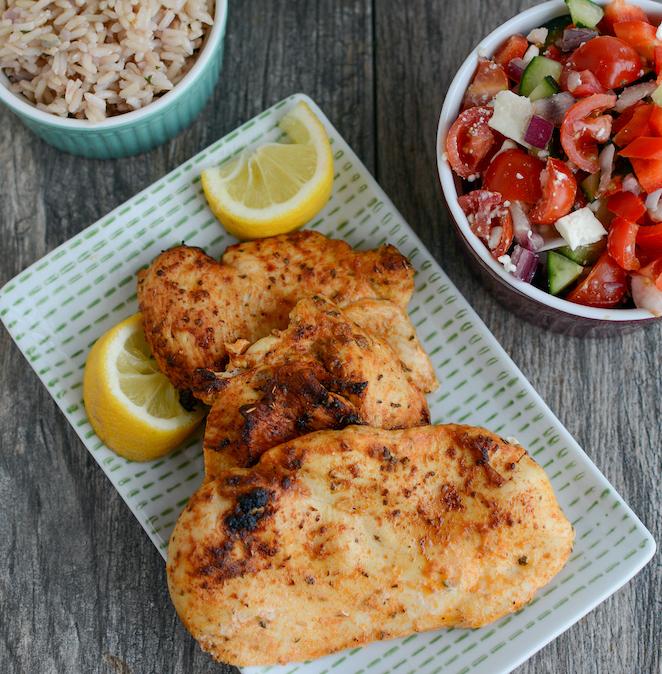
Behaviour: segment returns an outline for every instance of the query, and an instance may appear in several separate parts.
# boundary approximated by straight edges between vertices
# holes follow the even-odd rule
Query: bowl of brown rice
[[[62,150],[79,155],[98,158],[120,157],[141,153],[167,141],[189,125],[202,109],[213,90],[220,75],[228,0],[31,0],[0,0],[0,100],[22,119],[25,124],[47,142]]]

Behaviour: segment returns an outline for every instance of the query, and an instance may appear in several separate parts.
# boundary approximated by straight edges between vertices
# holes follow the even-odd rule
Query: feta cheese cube
[[[656,39],[662,41],[662,22],[658,27],[656,33]]]
[[[498,262],[501,263],[506,271],[512,273],[516,271],[516,266],[512,263],[510,255],[504,254],[498,258]]]
[[[527,148],[531,147],[524,139],[529,124],[533,113],[533,107],[531,102],[527,97],[519,96],[511,91],[505,90],[497,93],[493,102],[494,113],[488,123],[490,127]]]
[[[584,207],[568,214],[558,220],[555,224],[556,229],[572,250],[582,246],[588,245],[596,242],[608,234],[602,224],[588,207]]]

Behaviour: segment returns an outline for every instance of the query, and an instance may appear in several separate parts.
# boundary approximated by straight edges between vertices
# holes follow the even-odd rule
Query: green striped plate
[[[202,479],[201,443],[198,436],[167,458],[146,464],[130,463],[108,450],[94,434],[82,405],[82,374],[87,353],[96,339],[114,324],[136,311],[135,274],[162,250],[185,240],[217,257],[232,240],[221,229],[206,206],[199,183],[200,169],[217,163],[250,145],[279,137],[277,121],[294,103],[305,99],[325,123],[333,145],[336,171],[333,198],[310,227],[359,247],[374,247],[388,240],[410,257],[418,273],[410,313],[443,385],[430,399],[433,421],[479,424],[506,436],[516,436],[546,470],[565,511],[578,532],[574,553],[564,571],[525,609],[481,630],[445,630],[372,645],[304,664],[250,670],[278,674],[372,673],[376,674],[497,673],[511,670],[625,583],[650,559],[656,547],[650,534],[560,424],[427,251],[361,162],[311,99],[298,94],[275,105],[190,160],[30,267],[0,290],[0,318],[77,433],[122,496],[163,556],[177,515]]]

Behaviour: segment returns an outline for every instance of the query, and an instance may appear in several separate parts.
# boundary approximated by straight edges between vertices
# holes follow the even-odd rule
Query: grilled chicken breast
[[[380,428],[395,429],[427,424],[430,419],[425,395],[411,380],[411,369],[406,367],[390,345],[347,317],[347,313],[322,295],[300,300],[291,312],[288,328],[258,341],[244,350],[235,344],[225,373],[210,376],[203,397],[213,405],[207,421],[204,444],[206,477],[210,479],[226,468],[251,466],[266,449],[314,430],[339,429],[350,424],[365,424]],[[389,311],[397,327],[398,312]],[[362,319],[361,312],[355,308],[352,314]]]
[[[480,627],[520,608],[563,567],[571,552],[574,532],[559,506],[543,469],[518,445],[511,445],[484,429],[452,426],[429,426],[393,431],[356,426],[306,435],[268,450],[253,468],[224,471],[198,489],[179,518],[170,542],[167,572],[171,597],[183,623],[204,649],[219,660],[242,666],[304,660],[368,642],[446,626]]]
[[[410,320],[407,311],[390,301],[377,299],[364,299],[343,307],[344,314],[367,331],[384,339],[394,350],[403,364],[408,377],[418,388],[427,393],[434,391],[439,385],[432,363],[417,337],[415,329]]]
[[[300,232],[237,244],[228,248],[219,263],[199,249],[179,246],[161,253],[149,267],[138,274],[138,297],[147,339],[159,366],[178,389],[196,389],[198,368],[222,370],[227,362],[226,344],[242,338],[252,342],[269,334],[274,329],[287,327],[289,313],[298,300],[321,292],[341,306],[363,299],[386,299],[405,310],[413,291],[413,271],[407,259],[392,246],[386,245],[371,251],[356,251],[343,241],[329,239],[313,231]]]

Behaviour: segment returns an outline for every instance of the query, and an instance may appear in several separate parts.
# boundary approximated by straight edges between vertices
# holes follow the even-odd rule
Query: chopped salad
[[[582,305],[605,308],[640,307],[662,316],[662,26],[654,25],[640,7],[616,0],[604,8],[588,0],[566,0],[569,12],[524,35],[512,35],[491,58],[480,58],[474,77],[465,94],[461,112],[448,132],[444,156],[464,186],[459,201],[473,231],[508,272],[557,296]]]

